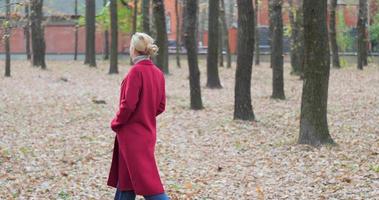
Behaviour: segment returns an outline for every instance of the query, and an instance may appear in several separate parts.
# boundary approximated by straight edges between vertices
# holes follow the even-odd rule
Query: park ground
[[[379,193],[379,69],[377,65],[371,65],[360,72],[353,66],[337,70],[332,68],[330,80],[328,118],[331,135],[338,145],[317,148],[296,144],[298,135],[302,82],[297,76],[291,76],[288,63],[285,68],[285,90],[287,99],[283,101],[271,100],[271,70],[267,62],[253,68],[252,94],[254,109],[258,122],[233,121],[234,75],[235,69],[219,68],[223,89],[213,90],[205,89],[205,60],[200,61],[203,98],[205,109],[201,111],[190,111],[189,106],[188,70],[186,61],[182,60],[183,68],[177,69],[171,60],[171,74],[166,77],[168,102],[166,112],[158,118],[158,138],[156,155],[166,190],[173,199],[210,199],[215,200],[232,199],[378,199]],[[77,61],[50,61],[46,71],[31,67],[27,61],[13,61],[11,78],[0,77],[0,199],[112,199],[115,191],[106,185],[111,159],[114,136],[108,125],[117,108],[120,82],[129,67],[127,60],[120,63],[120,75],[107,75],[108,63],[100,61],[97,68],[90,68]]]

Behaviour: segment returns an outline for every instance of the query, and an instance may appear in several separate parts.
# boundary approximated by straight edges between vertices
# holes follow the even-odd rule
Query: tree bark
[[[46,69],[45,56],[45,49],[46,49],[44,37],[44,29],[42,26],[43,14],[42,10],[43,6],[43,0],[31,0],[31,11],[30,15],[31,19],[31,33],[32,55],[32,65],[38,67],[39,65],[42,69]]]
[[[255,116],[253,110],[251,102],[251,83],[252,69],[254,53],[255,26],[254,25],[254,10],[253,5],[251,0],[237,0],[238,8],[238,36],[237,65],[235,82],[235,98],[234,115],[234,119],[243,120],[255,120]]]
[[[259,0],[255,0],[255,32],[255,61],[255,65],[259,65],[260,63],[260,49],[259,44],[260,46],[259,28],[258,17],[259,19]]]
[[[367,38],[367,31],[366,27],[367,21],[367,14],[368,10],[367,5],[367,0],[359,0],[359,12],[358,17],[357,28],[358,34],[357,39],[358,45],[357,43],[358,49],[357,55],[358,66],[357,64],[358,69],[363,70],[363,67],[367,65],[367,45],[368,47]]]
[[[219,54],[219,65],[220,67],[224,67],[224,63],[223,48],[224,47],[223,40],[224,42],[223,37],[224,39],[223,30],[223,25],[221,19],[221,18],[220,16],[219,23],[219,40],[218,42],[219,46],[218,50]]]
[[[302,98],[300,124],[300,133],[298,143],[303,144],[308,144],[316,146],[328,143],[334,143],[329,133],[327,118],[328,85],[329,81],[330,65],[330,57],[327,24],[327,0],[320,0],[316,1],[312,0],[304,0],[304,15],[305,59],[304,77]]]
[[[330,29],[329,27],[330,35],[330,42],[332,53],[332,59],[333,67],[338,68],[340,68],[340,64],[338,51],[336,25],[336,14],[337,4],[337,0],[331,0],[330,5],[330,23],[329,21]]]
[[[11,64],[10,45],[10,24],[10,0],[6,0],[5,3],[6,10],[6,14],[5,30],[4,36],[5,50],[5,75],[6,77],[10,77],[11,75]]]
[[[209,19],[208,26],[208,44],[207,67],[207,87],[213,89],[222,88],[220,81],[218,69],[218,64],[219,32],[219,0],[209,0],[209,13],[208,21]]]
[[[273,80],[272,84],[273,88],[272,97],[274,99],[285,99],[284,87],[283,68],[283,31],[282,8],[282,0],[270,0],[270,20],[271,38],[271,64],[273,75],[272,73]]]
[[[197,27],[197,19],[196,15],[198,7],[198,0],[185,0],[185,4],[184,9],[186,10],[184,18],[185,30],[184,38],[187,51],[188,62],[189,70],[190,97],[190,103],[191,109],[196,110],[203,109],[201,94],[200,79],[200,73],[198,65],[198,51],[196,39]]]
[[[177,67],[180,68],[181,68],[180,59],[180,49],[181,45],[180,38],[181,33],[180,29],[180,25],[179,8],[179,0],[175,0],[175,7],[176,23],[176,59]]]
[[[109,58],[109,32],[106,28],[106,30],[104,30],[104,38],[103,53],[103,60],[108,60]],[[103,0],[103,6],[105,7],[108,1],[109,0]]]
[[[169,74],[168,57],[168,43],[167,45],[168,39],[167,34],[166,23],[165,12],[164,1],[162,0],[153,0],[153,10],[155,25],[156,30],[157,34],[157,39],[156,43],[160,49],[158,54],[156,58],[157,64],[157,65],[165,74]]]
[[[110,63],[109,74],[117,74],[118,72],[118,16],[117,11],[118,13],[117,6],[117,0],[110,0],[110,17],[111,25],[110,23],[111,39],[110,59]]]
[[[74,7],[75,18],[77,21],[75,23],[75,28],[74,49],[74,60],[77,60],[78,52],[78,29],[79,25],[78,20],[78,0],[75,0],[75,9]]]
[[[288,0],[290,6],[289,13],[289,17],[291,28],[291,37],[290,35],[291,43],[291,49],[290,53],[292,70],[291,74],[299,75],[303,77],[304,54],[304,41],[303,18],[303,12],[302,6],[303,8],[302,1],[304,0]]]
[[[138,15],[137,17],[138,13],[138,0],[134,0],[133,16],[132,32],[133,34],[137,32],[137,19]]]
[[[95,39],[96,27],[95,23],[96,11],[96,6],[95,1],[91,0],[86,0],[86,15],[85,19],[86,23],[86,43],[85,64],[89,64],[90,67],[96,67],[96,62]]]
[[[225,46],[226,52],[226,54],[227,68],[231,68],[231,55],[229,43],[229,35],[228,28],[226,20],[225,5],[225,4],[224,0],[219,0],[221,1],[220,14],[221,19],[222,23],[223,31],[224,35],[223,40],[224,40],[223,42]]]
[[[24,4],[25,21],[24,32],[25,46],[25,50],[27,58],[27,60],[31,60],[31,56],[30,41],[30,19],[29,4],[27,3]]]
[[[145,33],[150,35],[150,0],[143,0],[142,5],[143,24],[143,30]]]

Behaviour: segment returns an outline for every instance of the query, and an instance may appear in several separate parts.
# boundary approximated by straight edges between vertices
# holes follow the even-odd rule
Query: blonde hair
[[[133,52],[131,51],[136,50],[139,54],[151,56],[155,56],[157,53],[159,49],[157,45],[154,44],[155,41],[154,40],[152,37],[145,33],[136,32],[132,37],[130,43],[130,52]]]

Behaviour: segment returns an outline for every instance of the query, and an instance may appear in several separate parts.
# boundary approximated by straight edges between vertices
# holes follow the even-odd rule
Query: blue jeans
[[[135,195],[134,191],[121,191],[117,189],[114,200],[135,200],[136,197],[136,193]],[[145,200],[170,200],[168,196],[164,193],[156,195],[146,195],[144,196]]]

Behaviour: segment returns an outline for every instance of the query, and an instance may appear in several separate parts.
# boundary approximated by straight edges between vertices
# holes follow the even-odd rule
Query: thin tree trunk
[[[6,0],[5,3],[6,10],[6,14],[5,31],[4,39],[5,47],[5,75],[6,77],[10,77],[11,75],[11,64],[10,45],[10,35],[11,37],[10,28],[10,0]]]
[[[225,46],[226,52],[227,68],[231,68],[231,55],[229,43],[229,35],[228,28],[226,20],[225,5],[225,4],[224,0],[219,0],[221,1],[220,14],[221,19],[222,23],[223,31],[224,35],[223,40],[224,40],[223,42]]]
[[[235,79],[235,98],[234,115],[234,119],[243,120],[255,120],[255,117],[251,101],[251,83],[252,69],[254,53],[254,37],[255,33],[254,18],[254,11],[253,4],[251,0],[237,0],[238,6],[238,46],[236,78]]]
[[[295,4],[292,0],[288,0],[288,2],[290,6],[289,13],[289,17],[291,28],[291,53],[290,51],[291,63],[292,69],[291,74],[299,75],[303,77],[302,71],[304,63],[304,41],[303,20],[303,16],[302,1],[304,0],[295,0]]]
[[[304,0],[304,12],[305,62],[303,88],[301,109],[300,126],[300,133],[298,143],[303,144],[308,144],[318,146],[327,143],[334,143],[329,133],[327,118],[328,85],[329,81],[330,65],[330,57],[327,24],[327,0]]]
[[[270,18],[271,40],[271,65],[273,72],[273,80],[272,87],[273,85],[272,99],[285,99],[284,87],[283,68],[283,31],[282,8],[282,0],[270,0]]]
[[[330,35],[330,42],[332,53],[332,59],[333,67],[338,68],[340,68],[340,64],[338,51],[336,25],[336,14],[337,4],[337,0],[331,0],[330,5],[330,23],[329,21],[330,29],[329,27]]]
[[[255,32],[255,61],[255,65],[259,65],[260,63],[260,45],[259,28],[259,0],[255,0]]]
[[[169,74],[168,57],[168,46],[167,41],[168,41],[166,25],[165,11],[164,2],[163,0],[153,0],[153,6],[155,26],[157,34],[157,39],[156,43],[160,49],[158,54],[156,58],[157,62],[157,66],[166,74]]]
[[[209,0],[209,13],[208,21],[209,19],[208,28],[208,44],[207,67],[207,87],[213,89],[222,88],[220,81],[218,69],[218,64],[219,32],[219,9],[220,5],[219,4],[219,0]]]
[[[43,6],[43,0],[31,0],[31,11],[30,15],[31,19],[31,33],[32,55],[32,65],[35,66],[39,66],[43,69],[46,69],[45,56],[45,49],[46,49],[44,37],[44,29],[42,26],[43,14],[42,10]]]
[[[223,44],[223,37],[224,39],[223,32],[223,27],[222,27],[223,25],[221,20],[221,16],[219,20],[219,43],[218,41],[219,45],[219,65],[220,67],[224,67],[223,50],[224,45]]]
[[[105,31],[104,29],[104,38],[103,53],[103,60],[108,60],[109,58],[109,32],[107,28]],[[103,6],[105,7],[108,1],[109,0],[103,0]]]
[[[143,0],[142,5],[143,24],[143,31],[148,34],[150,35],[150,0]]]
[[[185,32],[184,38],[187,51],[188,62],[189,70],[190,78],[189,76],[190,92],[190,101],[191,109],[196,110],[203,109],[201,94],[200,79],[200,73],[198,65],[198,60],[197,55],[198,57],[196,37],[197,30],[197,17],[195,17],[197,12],[198,6],[197,7],[198,0],[185,0],[185,5],[184,7],[186,15],[184,16]]]
[[[75,7],[74,9],[76,22],[75,23],[75,30],[74,47],[74,60],[77,60],[78,52],[78,29],[79,25],[78,20],[78,0],[75,0]]]
[[[175,0],[175,6],[176,22],[176,59],[177,67],[180,68],[181,68],[180,59],[180,49],[181,45],[180,38],[181,33],[180,28],[180,21],[178,3],[179,0]]]
[[[365,67],[367,64],[367,32],[366,28],[367,18],[367,0],[359,0],[359,10],[357,27],[358,31],[357,42],[358,42],[357,46],[358,46],[358,54],[357,58],[358,62],[358,69],[362,70],[364,65]]]
[[[118,13],[117,6],[117,0],[110,0],[110,17],[111,25],[110,23],[111,39],[110,59],[110,63],[109,74],[117,74],[118,72],[118,18],[117,11]]]
[[[86,23],[86,49],[85,64],[89,64],[90,67],[96,67],[96,63],[95,38],[96,27],[95,24],[96,10],[96,6],[95,1],[91,0],[86,0],[86,19],[85,17]]]
[[[137,32],[137,19],[138,15],[137,17],[138,13],[138,0],[134,0],[134,3],[133,16],[132,32],[133,34]]]
[[[30,41],[30,20],[29,3],[25,3],[24,7],[25,19],[24,33],[25,45],[25,50],[27,58],[27,60],[31,60],[31,56]]]

